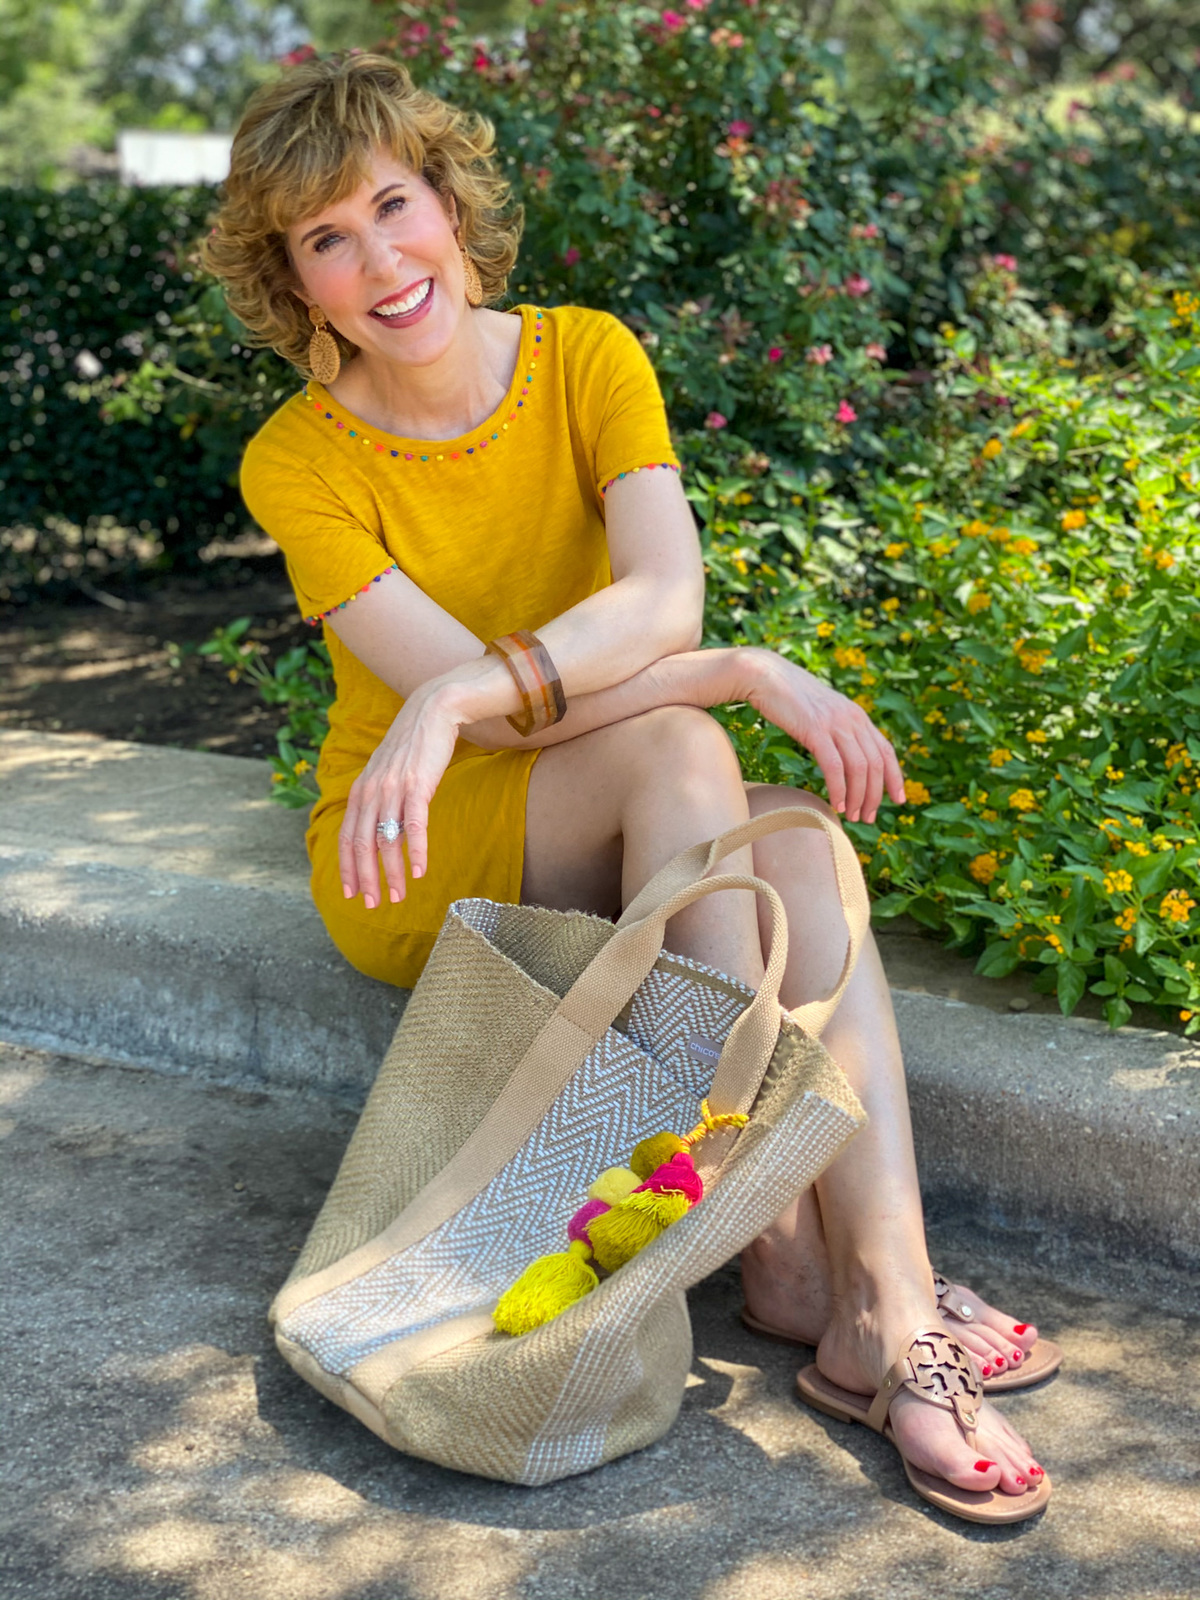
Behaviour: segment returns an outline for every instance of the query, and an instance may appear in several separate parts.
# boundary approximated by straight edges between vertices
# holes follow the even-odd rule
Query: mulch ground
[[[256,620],[249,636],[266,644],[272,656],[313,636],[300,619],[283,570],[257,570],[215,587],[199,579],[179,579],[98,602],[82,595],[68,603],[31,603],[0,615],[0,728],[83,734],[241,756],[261,756],[274,752],[279,710],[264,705],[251,684],[230,684],[223,668],[196,652],[216,628],[247,614]]]

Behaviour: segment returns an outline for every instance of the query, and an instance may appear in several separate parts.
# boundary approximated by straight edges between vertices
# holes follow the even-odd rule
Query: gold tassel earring
[[[460,246],[463,264],[465,283],[465,294],[468,304],[473,307],[477,307],[483,302],[483,291],[480,276],[475,262],[464,246]]]
[[[313,378],[325,386],[335,381],[340,371],[341,359],[337,342],[327,328],[327,318],[319,306],[309,306],[309,317],[314,327],[308,350],[308,362]]]

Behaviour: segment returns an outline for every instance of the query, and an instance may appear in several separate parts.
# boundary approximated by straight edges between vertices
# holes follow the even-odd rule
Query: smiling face
[[[332,325],[370,361],[374,357],[421,366],[437,360],[450,347],[466,310],[463,261],[455,236],[457,220],[453,199],[444,200],[425,180],[395,158],[380,151],[373,160],[364,181],[351,195],[288,227],[286,240],[298,281],[297,292],[306,305],[319,305]]]

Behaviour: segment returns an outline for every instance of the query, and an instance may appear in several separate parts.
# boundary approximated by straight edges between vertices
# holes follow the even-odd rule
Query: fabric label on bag
[[[719,1062],[722,1047],[720,1043],[710,1038],[697,1035],[692,1035],[687,1038],[686,1046],[688,1054],[701,1065],[712,1068]]]

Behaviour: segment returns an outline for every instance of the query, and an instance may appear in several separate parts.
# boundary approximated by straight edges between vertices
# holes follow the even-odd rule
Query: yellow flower
[[[915,806],[927,804],[931,798],[931,791],[919,780],[907,779],[905,783],[905,792],[908,803]]]
[[[1136,840],[1127,842],[1126,847],[1130,853],[1138,857],[1146,857],[1151,853],[1149,847],[1145,843]]]
[[[989,764],[994,768],[998,768],[1003,766],[1012,760],[1012,753],[1009,749],[1002,747],[998,747],[992,751],[989,757]]]
[[[1084,526],[1086,522],[1086,513],[1078,508],[1062,512],[1060,520],[1062,528],[1068,531],[1078,529]]]
[[[1014,438],[1023,436],[1034,424],[1034,418],[1031,416],[1027,416],[1017,423],[1011,431],[1010,437]]]
[[[899,641],[907,644],[913,641],[914,636],[912,632],[908,630],[904,630],[899,635]]]
[[[1154,564],[1160,570],[1167,570],[1175,565],[1175,558],[1169,551],[1164,549],[1157,552],[1154,558]]]
[[[1197,902],[1183,890],[1178,888],[1169,891],[1164,897],[1159,908],[1161,915],[1169,921],[1177,923],[1186,923]]]
[[[834,660],[838,667],[863,669],[867,664],[864,652],[856,647],[840,647],[834,650]]]
[[[995,854],[988,852],[974,857],[969,866],[969,871],[972,877],[978,882],[986,885],[992,881],[999,869],[999,862]]]
[[[1133,878],[1125,869],[1117,869],[1104,875],[1104,887],[1107,894],[1127,893],[1133,890]]]
[[[989,809],[984,809],[981,814],[984,821],[993,822],[998,821],[998,814],[995,810]]]
[[[874,699],[868,694],[863,693],[852,697],[855,703],[869,715],[874,710]]]
[[[1028,742],[1036,744],[1044,744],[1048,741],[1048,737],[1044,730],[1040,729],[1035,729],[1026,733],[1025,737]]]
[[[1113,919],[1116,926],[1126,932],[1132,929],[1137,919],[1137,911],[1135,907],[1127,907]]]
[[[1121,781],[1124,777],[1124,771],[1109,765],[1105,769],[1105,775],[1109,782],[1116,783]]]
[[[1195,764],[1185,743],[1179,742],[1169,746],[1165,758],[1165,764],[1168,770],[1173,770],[1175,766],[1180,765],[1186,770]]]
[[[1018,661],[1022,668],[1028,672],[1035,675],[1040,674],[1051,653],[1047,648],[1039,650],[1024,650],[1018,653]]]
[[[935,707],[922,718],[927,725],[945,724],[946,720],[945,714],[940,709]]]
[[[885,548],[883,553],[885,558],[890,559],[895,559],[902,555],[907,547],[907,543],[894,541],[888,544]]]
[[[272,783],[281,783],[286,781],[285,775],[278,772],[272,773]]]
[[[967,601],[967,609],[970,614],[976,614],[991,607],[992,599],[988,593],[980,591],[970,595]]]
[[[739,558],[735,558],[732,564],[737,571],[742,575],[746,575],[749,569],[746,560]]]
[[[237,683],[239,680],[241,675],[237,668],[230,668],[227,672],[227,678],[232,683]]]
[[[1033,792],[1026,788],[1019,788],[1010,794],[1008,801],[1009,808],[1024,812],[1035,810],[1037,805],[1036,798]]]
[[[827,638],[833,635],[836,630],[836,624],[826,621],[818,624],[816,630],[818,638]]]
[[[1127,598],[1133,593],[1132,585],[1122,582],[1113,586],[1111,593],[1115,599],[1122,599]]]
[[[1179,1020],[1186,1023],[1186,1022],[1190,1021],[1194,1013],[1190,1010],[1184,1009],[1179,1012]]]
[[[292,770],[296,776],[300,776],[312,770],[312,763],[305,759],[301,758],[294,765]]]
[[[941,559],[952,553],[958,546],[959,541],[938,539],[931,542],[929,549],[935,559]]]
[[[1064,947],[1061,939],[1059,935],[1055,933],[1050,933],[1046,935],[1046,943],[1060,953],[1064,953]]]
[[[869,866],[873,858],[869,853],[862,851],[858,851],[857,856],[861,865],[865,866]]]
[[[997,438],[991,438],[982,447],[981,454],[984,459],[991,460],[996,458],[1002,452],[1003,446],[1001,441]]]
[[[881,602],[881,609],[886,613],[894,613],[900,607],[900,600],[896,597],[889,597]]]

